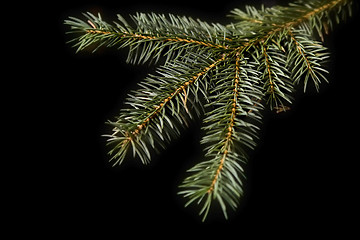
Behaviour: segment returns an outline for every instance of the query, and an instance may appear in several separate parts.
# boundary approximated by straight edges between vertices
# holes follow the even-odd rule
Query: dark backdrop
[[[113,233],[117,238],[128,232],[135,234],[166,234],[170,237],[197,234],[237,234],[232,236],[238,238],[265,234],[270,237],[283,236],[287,237],[329,234],[347,234],[353,227],[354,195],[359,188],[356,179],[356,171],[358,136],[358,77],[359,55],[357,30],[359,21],[358,15],[336,27],[335,31],[326,37],[326,44],[331,52],[329,84],[322,84],[319,94],[312,90],[304,94],[300,88],[296,94],[297,98],[290,111],[280,114],[265,112],[259,144],[246,167],[245,194],[236,213],[230,211],[230,220],[225,221],[220,211],[211,212],[206,223],[202,223],[195,206],[184,208],[184,199],[177,195],[178,186],[184,178],[186,170],[202,159],[202,151],[199,142],[201,138],[200,124],[195,124],[149,164],[145,166],[131,158],[125,160],[123,165],[114,167],[108,161],[106,142],[102,135],[112,130],[103,123],[116,116],[128,92],[149,73],[154,72],[155,67],[147,65],[136,66],[125,64],[127,50],[103,49],[93,54],[86,52],[75,54],[75,50],[65,42],[72,39],[64,33],[68,30],[62,23],[69,16],[81,17],[81,12],[100,12],[107,21],[115,20],[117,12],[125,16],[138,12],[171,13],[190,16],[212,22],[229,23],[230,19],[225,17],[234,7],[243,7],[245,3],[258,5],[262,2],[269,5],[287,1],[182,1],[178,2],[146,1],[139,0],[135,2],[113,1],[58,1],[39,10],[48,25],[40,48],[36,52],[42,60],[35,66],[41,66],[41,73],[34,67],[35,78],[32,83],[39,91],[31,97],[36,100],[33,104],[41,107],[37,114],[28,116],[37,118],[34,134],[40,139],[32,150],[41,161],[35,161],[35,167],[42,173],[31,174],[33,180],[23,195],[31,199],[25,207],[29,212],[27,216],[31,222],[36,215],[42,220],[34,230],[49,229],[53,235],[78,233],[82,234]]]

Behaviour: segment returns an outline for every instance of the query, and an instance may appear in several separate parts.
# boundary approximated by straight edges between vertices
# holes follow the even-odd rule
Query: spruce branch
[[[204,159],[188,170],[189,176],[181,183],[179,194],[187,199],[186,206],[193,203],[200,204],[200,215],[206,219],[213,203],[218,203],[227,219],[228,208],[236,209],[243,194],[244,165],[248,160],[248,152],[255,148],[262,119],[262,110],[267,106],[278,113],[288,110],[293,100],[293,93],[299,84],[303,84],[305,91],[311,84],[318,90],[322,82],[327,82],[324,64],[329,58],[329,54],[322,42],[325,36],[334,26],[352,15],[352,0],[299,0],[286,6],[262,7],[258,9],[247,5],[244,10],[234,9],[230,15],[235,21],[225,26],[173,15],[149,14],[140,13],[131,16],[131,24],[119,14],[117,21],[111,24],[104,21],[100,15],[84,14],[84,19],[70,17],[65,21],[74,37],[70,42],[80,51],[91,48],[94,52],[101,47],[129,48],[127,61],[136,64],[148,62],[157,62],[161,57],[165,58],[164,64],[138,84],[139,88],[131,92],[126,101],[127,107],[121,110],[118,118],[108,123],[113,126],[113,133],[107,135],[111,158],[114,164],[120,164],[130,153],[134,157],[139,157],[144,164],[150,163],[152,151],[164,148],[174,138],[180,135],[183,128],[187,127],[188,123],[203,116],[203,135],[201,143],[204,148]]]

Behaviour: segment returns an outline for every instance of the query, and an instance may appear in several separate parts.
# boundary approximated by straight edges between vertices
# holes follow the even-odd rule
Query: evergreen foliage
[[[297,85],[302,84],[305,91],[311,84],[318,90],[321,83],[327,81],[324,66],[329,57],[327,49],[323,44],[324,35],[338,23],[351,15],[352,0],[299,0],[288,5],[257,9],[246,5],[245,10],[235,9],[231,13],[234,22],[226,26],[219,24],[211,24],[190,18],[172,15],[146,14],[141,13],[131,16],[132,23],[128,23],[122,16],[118,15],[118,20],[112,24],[105,22],[99,14],[85,13],[83,19],[71,17],[64,22],[71,27],[69,33],[76,35],[71,42],[80,51],[91,46],[94,52],[101,47],[130,48],[127,62],[135,64],[150,62],[156,63],[161,57],[165,57],[165,62],[154,74],[150,74],[143,82],[139,83],[139,88],[129,94],[126,103],[128,107],[121,110],[119,117],[114,121],[109,122],[113,127],[113,134],[107,135],[111,158],[114,164],[119,164],[130,154],[141,159],[144,164],[150,162],[152,149],[164,148],[175,137],[195,118],[203,116],[203,129],[206,134],[202,138],[201,143],[204,147],[204,160],[188,170],[189,176],[184,180],[179,193],[187,199],[186,205],[193,203],[201,205],[200,213],[205,221],[212,202],[218,202],[226,218],[229,207],[235,210],[243,193],[244,165],[248,161],[247,152],[255,148],[259,128],[262,118],[261,112],[266,106],[279,112],[286,111],[293,100],[293,92]]]

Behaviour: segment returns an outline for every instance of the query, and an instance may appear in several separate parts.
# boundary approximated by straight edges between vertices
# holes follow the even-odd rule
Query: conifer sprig
[[[101,47],[129,48],[128,62],[133,63],[157,62],[160,57],[165,57],[165,64],[139,84],[139,88],[129,94],[126,103],[128,107],[121,110],[119,117],[114,121],[109,122],[113,127],[113,133],[107,136],[113,163],[118,165],[129,155],[140,158],[144,165],[150,161],[153,149],[163,148],[196,118],[204,116],[202,129],[206,132],[201,141],[204,148],[204,159],[189,170],[189,176],[184,180],[179,193],[187,199],[186,205],[196,203],[201,205],[200,213],[205,221],[213,203],[217,201],[227,219],[228,208],[236,209],[243,192],[244,171],[243,166],[248,160],[247,152],[255,148],[260,124],[262,119],[261,110],[267,106],[279,112],[287,110],[293,99],[293,92],[297,85],[303,84],[304,92],[311,84],[318,90],[322,82],[327,82],[324,64],[329,58],[327,49],[320,40],[338,23],[351,15],[352,0],[299,0],[286,6],[264,7],[258,9],[248,6],[243,10],[235,9],[231,13],[234,22],[225,26],[173,15],[147,14],[139,13],[131,17],[132,23],[128,23],[122,16],[118,15],[118,20],[112,24],[106,23],[99,14],[85,13],[83,19],[71,17],[64,22],[71,27],[69,33],[76,35],[72,41],[78,52],[89,48],[95,51]]]

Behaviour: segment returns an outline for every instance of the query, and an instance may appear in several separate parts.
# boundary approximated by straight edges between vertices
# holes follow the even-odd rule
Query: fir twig
[[[226,26],[219,24],[211,24],[190,18],[171,15],[147,14],[141,13],[131,16],[131,25],[120,15],[114,24],[107,23],[100,15],[84,14],[84,20],[70,16],[64,23],[70,26],[69,33],[77,35],[70,41],[79,52],[90,47],[95,51],[101,47],[129,48],[128,62],[134,63],[157,62],[162,55],[166,57],[164,65],[159,67],[155,75],[150,74],[143,82],[139,83],[139,89],[130,93],[126,103],[129,108],[122,109],[119,117],[114,121],[108,122],[114,127],[112,134],[107,135],[114,165],[119,164],[130,154],[139,157],[145,165],[151,160],[152,149],[163,148],[187,126],[189,121],[204,114],[203,125],[204,135],[200,143],[204,146],[204,159],[189,170],[189,176],[184,180],[179,193],[187,199],[186,206],[195,203],[202,205],[200,212],[205,220],[213,203],[217,201],[227,219],[228,208],[236,209],[243,193],[244,165],[248,160],[247,152],[255,148],[260,123],[262,119],[261,110],[267,106],[279,113],[290,109],[289,105],[293,100],[293,92],[297,85],[304,84],[304,92],[312,82],[318,91],[321,82],[327,82],[324,63],[329,57],[327,50],[323,45],[324,35],[342,20],[351,15],[352,0],[299,0],[286,6],[262,7],[258,9],[248,6],[243,10],[235,9],[231,13],[234,22]]]

